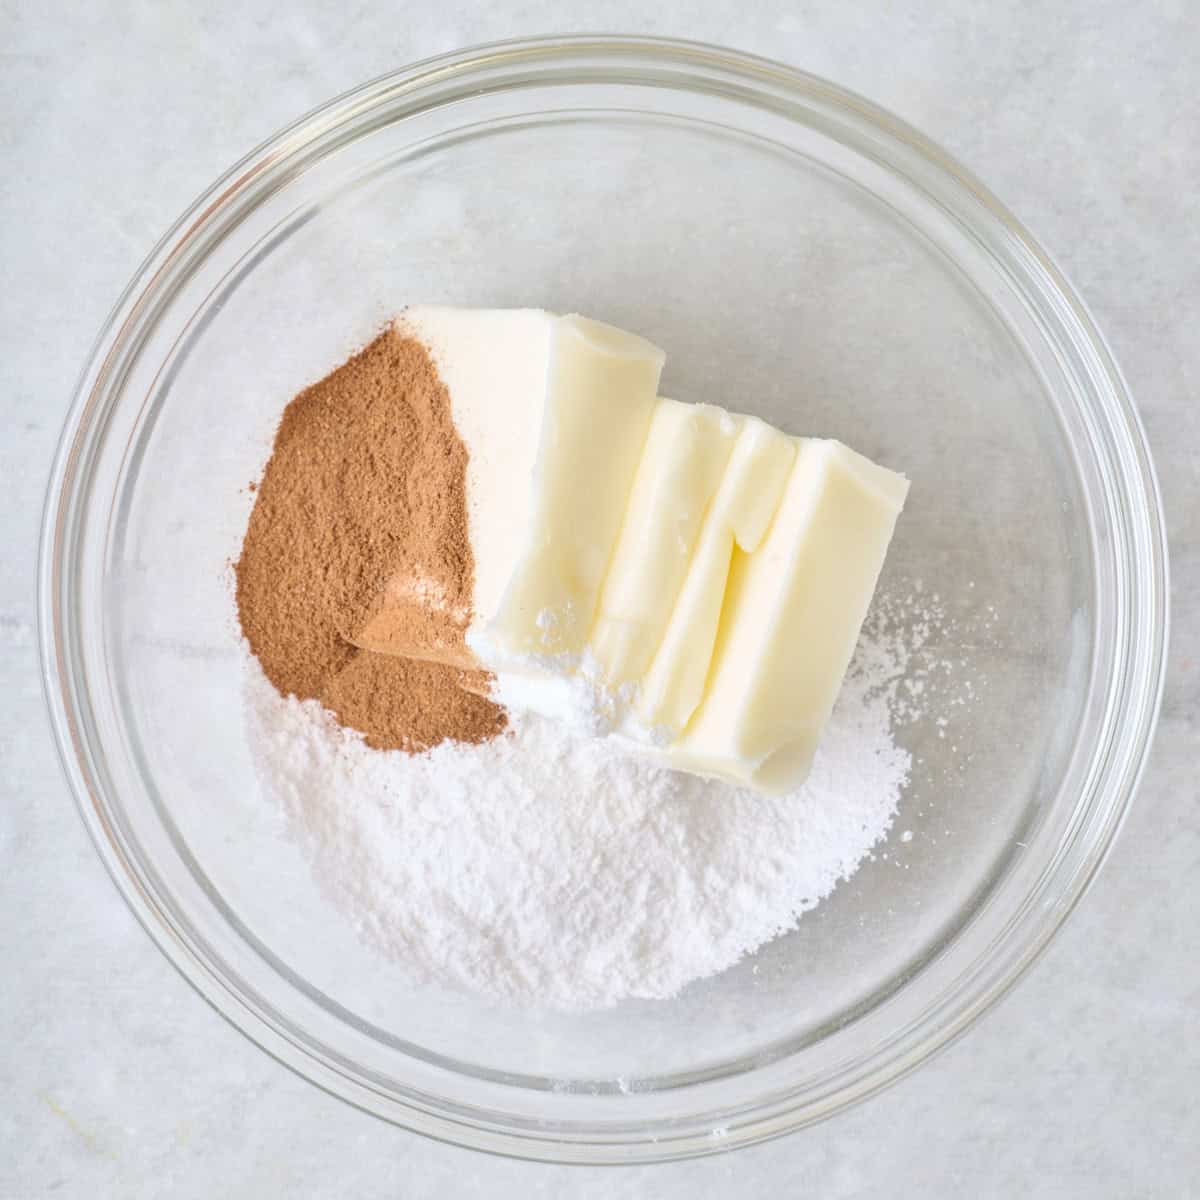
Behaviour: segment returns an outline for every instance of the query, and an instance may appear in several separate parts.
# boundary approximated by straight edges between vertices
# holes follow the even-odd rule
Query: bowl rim
[[[976,178],[922,134],[877,105],[818,76],[757,56],[705,43],[652,37],[587,35],[530,38],[490,43],[437,56],[379,77],[323,104],[247,154],[194,202],[158,242],[122,293],[102,327],[77,383],[48,482],[39,550],[38,611],[43,687],[58,754],[86,827],[120,893],[165,956],[217,1011],[273,1057],[317,1085],[365,1110],[442,1141],[516,1157],[563,1162],[647,1162],[683,1158],[752,1144],[825,1118],[889,1086],[958,1037],[1010,989],[1042,952],[1096,877],[1125,818],[1148,755],[1162,695],[1168,636],[1168,559],[1161,496],[1139,415],[1110,349],[1081,300],[1048,254]],[[1006,951],[895,1040],[875,1062],[813,1099],[778,1098],[736,1123],[593,1137],[552,1135],[496,1124],[492,1113],[476,1120],[397,1099],[381,1106],[377,1092],[315,1056],[219,976],[172,923],[126,856],[98,781],[88,735],[77,718],[64,629],[69,621],[64,556],[78,530],[71,500],[86,473],[89,431],[103,405],[103,389],[117,361],[138,348],[129,344],[140,314],[164,276],[182,256],[194,253],[209,223],[264,176],[376,106],[408,96],[416,106],[446,86],[463,86],[480,71],[578,69],[583,62],[600,82],[622,82],[639,71],[676,88],[705,81],[742,90],[741,98],[785,94],[820,105],[916,159],[938,179],[992,219],[1053,304],[1109,404],[1100,415],[1115,446],[1128,543],[1138,552],[1139,571],[1132,580],[1137,621],[1120,667],[1123,692],[1121,743],[1103,765],[1107,783],[1087,840],[1049,910],[1019,913],[1023,937],[1009,936]]]

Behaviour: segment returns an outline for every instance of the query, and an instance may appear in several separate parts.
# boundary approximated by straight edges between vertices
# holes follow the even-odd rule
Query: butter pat
[[[605,683],[615,687],[642,680],[655,658],[675,609],[713,498],[720,486],[740,425],[718,408],[657,400],[590,636],[590,645]]]
[[[822,731],[830,714],[864,620],[909,485],[906,479],[873,463],[835,441],[803,440],[767,537],[757,551],[734,555],[710,677],[703,700],[682,738],[669,751],[679,766],[772,792],[787,791],[806,778]]]
[[[644,339],[578,315],[556,319],[551,328],[541,424],[525,533],[503,600],[477,637],[476,645],[493,661],[522,663],[527,658],[558,660],[560,666],[576,666],[588,640],[600,593],[628,507],[633,480],[644,451],[665,354]]]
[[[729,571],[735,546],[747,553],[756,551],[772,520],[796,453],[794,440],[756,419],[726,417],[738,435],[688,566],[687,576],[639,695],[637,710],[642,725],[675,737],[685,728],[704,694],[725,601]]]

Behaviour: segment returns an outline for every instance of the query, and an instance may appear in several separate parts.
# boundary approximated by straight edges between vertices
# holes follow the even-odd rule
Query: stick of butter
[[[553,322],[549,345],[545,389],[525,544],[514,563],[505,598],[486,629],[493,652],[506,658],[555,658],[573,666],[583,652],[645,447],[665,354],[643,338],[573,314]]]
[[[638,698],[637,711],[642,723],[670,743],[683,731],[704,695],[725,604],[728,576],[735,548],[746,554],[756,551],[773,518],[796,454],[795,441],[755,418],[730,418],[738,433],[730,459],[710,507],[683,586]]]
[[[475,561],[474,603],[461,664],[495,674],[494,698],[510,707],[536,709],[594,734],[611,734],[672,766],[770,792],[790,791],[804,781],[852,655],[909,482],[834,441],[791,437],[752,417],[658,397],[663,351],[636,335],[578,316],[561,317],[543,311],[413,308],[399,318],[400,328],[427,344],[449,393],[452,417],[468,452],[468,530]],[[422,657],[436,651],[363,637],[354,640],[373,649]],[[389,582],[387,592],[412,597],[414,580]]]
[[[772,792],[787,791],[807,776],[821,734],[845,675],[909,486],[908,481],[834,441],[803,440],[766,539],[753,553],[735,552],[726,591],[716,649],[702,701],[682,737],[669,748],[669,757],[679,766]]]
[[[711,502],[721,484],[740,427],[721,409],[660,399],[655,404],[649,430],[588,642],[609,687],[643,680],[659,650],[693,562]]]

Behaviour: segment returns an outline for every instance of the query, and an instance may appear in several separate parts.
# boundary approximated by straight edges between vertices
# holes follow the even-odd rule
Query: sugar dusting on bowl
[[[510,733],[478,747],[446,743],[418,756],[369,749],[359,735],[339,726],[317,702],[280,697],[247,653],[246,688],[250,740],[265,793],[281,806],[327,897],[346,914],[363,939],[419,980],[473,992],[516,1005],[544,1005],[574,1011],[610,1006],[624,999],[672,997],[691,981],[720,972],[786,930],[848,878],[889,832],[913,763],[892,732],[898,714],[911,721],[928,693],[922,676],[909,673],[912,650],[940,614],[924,600],[879,605],[861,641],[808,782],[790,795],[770,797],[660,767],[533,715],[516,718]]]

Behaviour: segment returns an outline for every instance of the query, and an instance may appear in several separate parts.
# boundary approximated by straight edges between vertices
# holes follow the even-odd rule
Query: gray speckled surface
[[[606,0],[499,4],[486,14],[457,0],[399,6],[258,3],[41,5],[0,2],[0,364],[6,413],[0,454],[0,943],[7,963],[0,989],[0,1196],[130,1196],[760,1195],[1194,1196],[1200,1175],[1197,926],[1200,922],[1200,823],[1194,765],[1200,755],[1200,407],[1200,104],[1194,82],[1200,27],[1186,0],[952,6],[766,2],[734,9],[712,0],[656,7]],[[276,1065],[214,1014],[170,968],[117,897],[76,816],[43,719],[33,627],[36,530],[48,463],[75,375],[108,308],[158,234],[223,168],[282,124],[338,91],[399,64],[484,39],[586,28],[686,35],[771,55],[829,76],[899,112],[968,163],[1056,254],[1105,329],[1138,397],[1158,463],[1172,536],[1174,647],[1158,738],[1138,803],[1099,883],[1045,957],[1009,999],[949,1051],[883,1096],[816,1129],[748,1151],[681,1165],[609,1172],[509,1163],[431,1143],[364,1117]]]

